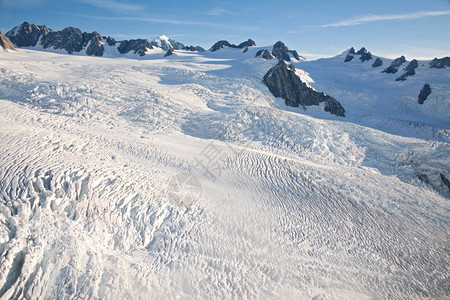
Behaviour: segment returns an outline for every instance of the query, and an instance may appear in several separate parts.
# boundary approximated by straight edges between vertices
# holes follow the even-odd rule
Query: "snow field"
[[[390,105],[357,109],[355,94],[378,103],[380,96],[371,90],[348,91],[347,98],[338,85],[326,91],[350,108],[347,119],[326,115],[317,108],[304,110],[285,107],[281,99],[274,99],[261,82],[262,75],[272,63],[251,58],[253,49],[241,60],[231,48],[216,53],[194,54],[181,51],[172,58],[163,59],[155,54],[148,59],[83,57],[26,50],[0,57],[0,233],[0,297],[36,299],[58,298],[131,299],[166,298],[301,298],[305,299],[440,298],[449,296],[448,272],[449,208],[444,185],[441,194],[417,178],[417,172],[427,173],[432,182],[439,182],[433,175],[448,172],[448,128],[443,117],[437,120],[421,119],[424,126],[405,125],[402,119],[413,120],[418,117],[407,112],[399,117],[374,112]],[[191,204],[175,201],[169,195],[168,183],[179,173],[193,174],[201,182],[201,196]],[[327,78],[305,62],[299,62],[297,68],[305,67],[316,90],[327,83]],[[212,167],[198,164],[212,147],[223,155]],[[377,128],[381,121],[370,121],[369,112],[378,120],[391,120],[391,129]]]

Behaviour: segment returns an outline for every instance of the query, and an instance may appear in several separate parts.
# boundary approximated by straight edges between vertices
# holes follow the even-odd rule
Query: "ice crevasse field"
[[[244,54],[239,48],[197,53],[178,51],[166,59],[161,49],[150,50],[143,58],[133,55],[119,57],[112,50],[102,58],[25,49],[0,53],[0,297],[7,299],[213,299],[221,298],[302,299],[444,299],[450,296],[449,264],[450,257],[449,191],[441,177],[450,178],[450,72],[446,69],[430,69],[420,61],[417,74],[403,82],[395,82],[395,77],[356,60],[344,64],[345,53],[332,58],[295,62],[297,74],[312,87],[335,97],[346,109],[346,118],[330,115],[320,106],[296,108],[286,106],[283,99],[273,97],[262,81],[263,76],[277,62],[254,57],[258,48],[254,47]],[[422,106],[417,103],[417,96],[425,81],[431,85],[433,92]]]

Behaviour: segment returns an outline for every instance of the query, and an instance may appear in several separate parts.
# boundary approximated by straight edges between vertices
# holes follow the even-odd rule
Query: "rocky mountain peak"
[[[263,79],[264,82],[274,96],[279,97],[285,100],[285,104],[293,107],[304,106],[318,105],[321,103],[325,103],[324,110],[338,116],[345,117],[345,111],[341,104],[334,98],[323,93],[320,93],[309,87],[297,75],[295,71],[295,67],[288,67],[284,60],[280,60],[277,65],[271,68],[265,75]]]
[[[296,50],[289,50],[289,49],[283,42],[279,41],[273,45],[272,50],[272,55],[280,60],[289,61],[291,60],[290,55],[291,55],[297,60],[301,60],[302,58],[305,59],[299,55]]]
[[[45,36],[49,34],[49,33],[53,31],[45,26],[41,25],[37,25],[28,23],[29,22],[25,22],[20,25],[13,28],[13,29],[6,33],[6,35],[13,44],[17,47],[32,47],[36,46],[41,36]]]
[[[127,40],[121,41],[119,46],[118,49],[119,53],[124,54],[129,52],[133,50],[134,54],[139,54],[139,56],[144,56],[147,49],[153,49],[153,47],[149,41],[144,39],[133,39],[131,40]]]
[[[406,60],[404,56],[400,56],[402,57],[397,58],[393,61],[389,67],[386,68],[381,72],[385,73],[389,73],[393,74],[397,73],[398,69]]]
[[[214,52],[225,47],[240,49],[246,48],[252,46],[256,46],[256,43],[251,39],[246,40],[248,41],[243,42],[238,45],[232,44],[225,40],[221,40],[215,43],[209,50],[209,51]]]
[[[450,67],[450,57],[445,57],[438,59],[439,58],[434,58],[429,64],[431,69],[432,68],[441,69],[443,68]]]
[[[373,58],[371,53],[364,47],[363,47],[359,50],[356,53],[355,50],[352,46],[348,51],[345,60],[344,58],[344,62],[349,62],[357,55],[361,56],[359,57],[361,62],[367,61]]]

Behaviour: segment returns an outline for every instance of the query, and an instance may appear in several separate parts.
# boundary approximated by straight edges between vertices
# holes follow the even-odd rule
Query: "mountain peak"
[[[238,45],[232,44],[230,43],[226,40],[221,40],[215,43],[209,50],[209,51],[214,52],[218,50],[226,47],[231,48],[241,49],[253,46],[256,46],[256,44],[252,39],[248,39],[248,40],[243,42]]]
[[[172,49],[179,50],[185,48],[185,45],[175,40],[170,38],[163,34],[156,38],[151,41],[151,45],[157,47],[161,48],[166,51],[170,50],[168,49]]]

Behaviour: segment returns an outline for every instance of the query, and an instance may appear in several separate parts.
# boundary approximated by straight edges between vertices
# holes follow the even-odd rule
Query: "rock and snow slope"
[[[370,66],[373,62],[356,60],[343,64],[346,53],[336,58],[296,63],[296,72],[313,87],[336,97],[346,109],[346,118],[330,115],[320,107],[296,108],[286,107],[282,99],[275,99],[262,82],[263,75],[278,62],[254,57],[260,47],[247,50],[226,48],[215,52],[195,53],[180,50],[163,59],[160,52],[150,49],[144,59],[138,56],[101,58],[26,50],[0,55],[0,298],[33,299],[65,298],[120,299],[290,298],[295,299],[416,299],[449,297],[448,267],[450,263],[448,188],[439,177],[449,178],[449,69],[430,70],[420,62],[415,75],[402,82]],[[425,81],[431,85],[432,93],[422,106],[417,103],[417,96]],[[183,192],[173,181],[187,176],[198,179]]]

